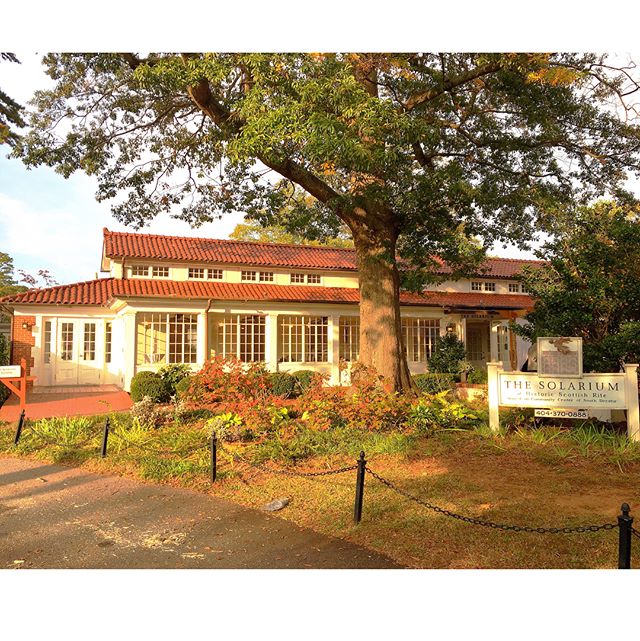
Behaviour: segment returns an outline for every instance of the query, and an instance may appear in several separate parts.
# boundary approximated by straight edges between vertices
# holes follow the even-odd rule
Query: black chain
[[[272,468],[262,464],[248,460],[240,454],[231,452],[225,448],[220,448],[232,457],[236,456],[240,460],[247,465],[255,468],[267,473],[277,474],[292,477],[319,477],[333,475],[343,473],[354,470],[358,467],[357,464],[340,468],[339,468],[316,472],[302,472],[295,470],[289,470],[282,468]]]
[[[376,473],[368,467],[365,467],[366,471],[372,476],[390,489],[398,493],[406,498],[440,514],[465,522],[477,525],[505,531],[536,533],[544,534],[549,533],[553,534],[562,533],[568,534],[573,533],[596,532],[602,530],[612,530],[618,527],[618,524],[609,523],[601,525],[580,526],[574,527],[552,528],[533,527],[502,524],[462,515],[430,503],[412,495],[385,478]]]
[[[60,442],[52,439],[43,434],[32,425],[29,425],[29,430],[46,444],[61,447],[79,447],[85,445],[97,437],[98,437],[101,432],[101,428],[88,437],[80,441],[68,442]]]
[[[632,534],[638,538],[640,538],[640,532],[634,528],[632,526],[631,529]]]
[[[122,441],[131,447],[135,447],[144,451],[162,455],[172,455],[185,456],[208,447],[207,444],[202,445],[197,445],[193,447],[182,450],[174,450],[163,448],[145,446],[147,442],[151,442],[153,439],[148,440],[143,443],[138,443],[127,438],[121,434],[114,430],[109,433]]]

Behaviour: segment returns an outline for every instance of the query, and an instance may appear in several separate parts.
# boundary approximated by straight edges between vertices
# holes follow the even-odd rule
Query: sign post
[[[26,359],[22,358],[20,365],[0,366],[0,382],[2,383],[19,398],[19,408],[21,411],[26,409],[27,382],[35,380],[35,377],[31,376],[28,377],[26,373]]]

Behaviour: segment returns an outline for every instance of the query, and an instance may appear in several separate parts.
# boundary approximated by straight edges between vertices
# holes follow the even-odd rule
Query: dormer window
[[[206,279],[206,268],[188,268],[188,279]]]
[[[262,282],[273,282],[274,280],[274,273],[272,272],[260,272],[259,275],[259,281]]]
[[[169,278],[169,268],[166,266],[152,266],[152,278]]]
[[[471,290],[474,291],[482,291],[482,283],[477,281],[472,281],[471,284]]]
[[[321,284],[321,276],[318,274],[292,273],[290,275],[290,284]]]
[[[141,278],[148,278],[149,276],[150,267],[147,265],[132,265],[131,270],[131,276]]]
[[[218,268],[214,268],[208,270],[209,279],[214,280],[222,280],[223,278],[223,270]]]
[[[484,291],[489,292],[495,292],[496,288],[496,286],[495,282],[484,282]]]
[[[241,275],[241,279],[243,282],[247,282],[256,281],[257,279],[257,272],[252,270],[242,270]]]
[[[509,283],[509,292],[512,293],[519,293],[520,291],[520,284],[518,283]]]

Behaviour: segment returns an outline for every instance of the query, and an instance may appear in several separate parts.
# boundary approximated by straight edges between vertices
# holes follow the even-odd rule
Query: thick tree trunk
[[[360,297],[360,362],[375,369],[383,376],[389,388],[405,392],[413,389],[411,378],[403,346],[400,312],[399,290],[400,280],[395,257],[396,244],[397,238],[395,232],[382,224],[374,226],[358,222],[350,224],[355,246],[359,275]]]

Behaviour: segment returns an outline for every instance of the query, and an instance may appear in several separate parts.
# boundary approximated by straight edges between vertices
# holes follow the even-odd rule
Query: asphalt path
[[[277,516],[243,506],[206,494],[171,487],[148,484],[121,477],[91,474],[79,469],[20,459],[2,457],[0,461],[0,568],[348,568],[400,568],[390,559],[365,548],[302,528]]]

